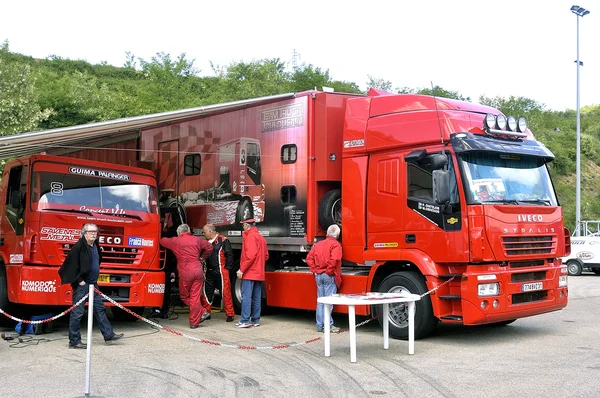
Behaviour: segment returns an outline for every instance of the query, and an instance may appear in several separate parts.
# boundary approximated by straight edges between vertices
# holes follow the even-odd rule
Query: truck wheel
[[[424,294],[427,290],[423,276],[415,272],[397,272],[390,275],[384,279],[379,287],[378,291],[388,293],[399,293]],[[415,339],[423,338],[431,334],[435,329],[439,320],[434,317],[432,307],[430,295],[426,295],[416,302],[416,311],[414,321],[414,329]],[[408,340],[408,303],[389,304],[390,329],[389,330],[391,336],[396,339]],[[382,312],[382,305],[376,305],[372,307],[372,312],[374,316],[379,316]],[[380,324],[383,325],[383,316],[378,318]]]
[[[8,298],[7,279],[6,275],[6,271],[3,264],[0,264],[0,308],[14,316],[16,315],[11,313],[12,307],[9,302]],[[11,319],[0,313],[0,326],[10,327],[16,323]]]
[[[118,322],[135,322],[138,318],[124,311],[117,307],[110,307],[113,315],[113,319]],[[130,307],[128,309],[140,316],[144,313],[145,307]]]
[[[242,221],[254,217],[253,212],[253,207],[249,200],[247,199],[241,199],[238,205],[236,213],[236,224],[238,224]]]
[[[319,223],[322,229],[326,230],[330,225],[335,224],[341,226],[341,189],[336,189],[330,191],[325,194],[319,203],[318,210],[318,215]]]
[[[567,260],[568,271],[568,275],[573,276],[578,276],[582,274],[583,268],[583,264],[578,260],[573,259],[568,261]]]

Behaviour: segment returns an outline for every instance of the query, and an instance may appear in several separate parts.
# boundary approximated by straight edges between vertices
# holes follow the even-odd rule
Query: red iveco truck
[[[343,260],[341,293],[362,293],[372,291],[422,293],[440,287],[417,303],[415,335],[420,338],[432,332],[439,321],[467,325],[511,323],[514,319],[558,310],[567,306],[567,271],[559,259],[570,252],[570,242],[547,166],[555,156],[534,138],[523,119],[507,118],[494,108],[453,100],[420,95],[397,95],[371,90],[367,96],[312,91],[261,98],[68,128],[71,141],[81,130],[92,147],[110,135],[111,147],[121,151],[115,162],[143,165],[156,171],[159,190],[171,195],[170,205],[178,203],[185,208],[188,223],[198,235],[205,222],[213,222],[239,248],[241,233],[238,220],[254,215],[270,249],[264,292],[267,305],[314,310],[316,303],[315,280],[303,261],[314,242],[324,237],[327,226],[337,222],[342,228]],[[390,333],[399,339],[407,336],[407,312],[402,305],[391,309]],[[47,145],[68,130],[58,129],[34,137]],[[74,150],[65,156],[93,159],[98,149]],[[12,143],[20,149],[33,132]],[[239,302],[239,283],[233,299]],[[363,307],[364,316],[372,311]]]
[[[98,281],[100,290],[112,298],[139,313],[146,306],[161,306],[164,289],[164,273],[160,271],[158,239],[161,225],[157,199],[156,178],[152,172],[142,169],[100,162],[45,155],[31,155],[6,163],[0,186],[0,257],[0,307],[8,312],[12,304],[64,306],[72,303],[70,285],[62,285],[57,271],[71,248],[79,240],[83,223],[93,223],[99,226],[98,239],[103,251],[103,260]],[[113,311],[115,317],[126,319],[128,314],[121,311]]]

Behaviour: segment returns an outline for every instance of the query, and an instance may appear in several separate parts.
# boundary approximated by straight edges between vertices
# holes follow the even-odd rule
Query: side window
[[[25,198],[27,175],[27,167],[17,166],[10,170],[7,192],[6,203],[6,215],[7,219],[17,234],[20,235],[23,233],[23,218],[25,202]]]
[[[281,149],[281,162],[282,164],[286,164],[295,163],[297,159],[297,146],[294,144],[286,144],[288,145],[283,145]]]
[[[286,206],[289,205],[296,204],[297,193],[296,188],[295,186],[283,186],[281,189],[281,201],[282,205]]]
[[[261,163],[260,146],[256,143],[247,143],[247,174],[256,186],[261,184],[261,173],[262,175],[261,167]]]
[[[407,196],[410,198],[429,202],[433,201],[432,171],[419,166],[419,165],[412,163],[407,163],[407,170],[408,174],[407,178],[408,184],[408,189]]]
[[[184,175],[187,176],[195,175],[199,175],[201,171],[201,159],[200,154],[192,154],[184,156]]]

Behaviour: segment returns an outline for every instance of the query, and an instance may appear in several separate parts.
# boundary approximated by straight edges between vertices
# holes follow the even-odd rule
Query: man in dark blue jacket
[[[62,284],[70,283],[73,289],[72,302],[74,304],[81,300],[89,290],[90,283],[97,287],[97,280],[99,275],[102,258],[101,249],[97,241],[98,233],[98,226],[89,222],[83,226],[80,239],[71,249],[59,271]],[[106,315],[106,309],[100,296],[95,293],[93,310],[95,319],[106,342],[117,340],[123,337],[123,333],[115,334]],[[69,348],[82,349],[88,348],[81,340],[80,326],[85,308],[85,303],[81,303],[71,311],[69,326]]]

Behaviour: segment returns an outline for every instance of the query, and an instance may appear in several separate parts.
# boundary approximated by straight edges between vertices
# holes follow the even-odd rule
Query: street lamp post
[[[579,17],[583,17],[591,12],[582,7],[575,5],[573,5],[570,10],[576,15],[577,23],[577,57],[576,61],[577,67],[577,87],[576,110],[577,114],[576,119],[576,224],[575,228],[576,236],[580,236],[581,232],[580,230],[581,222],[580,183],[581,179],[580,160],[580,68],[583,64],[579,59]]]

